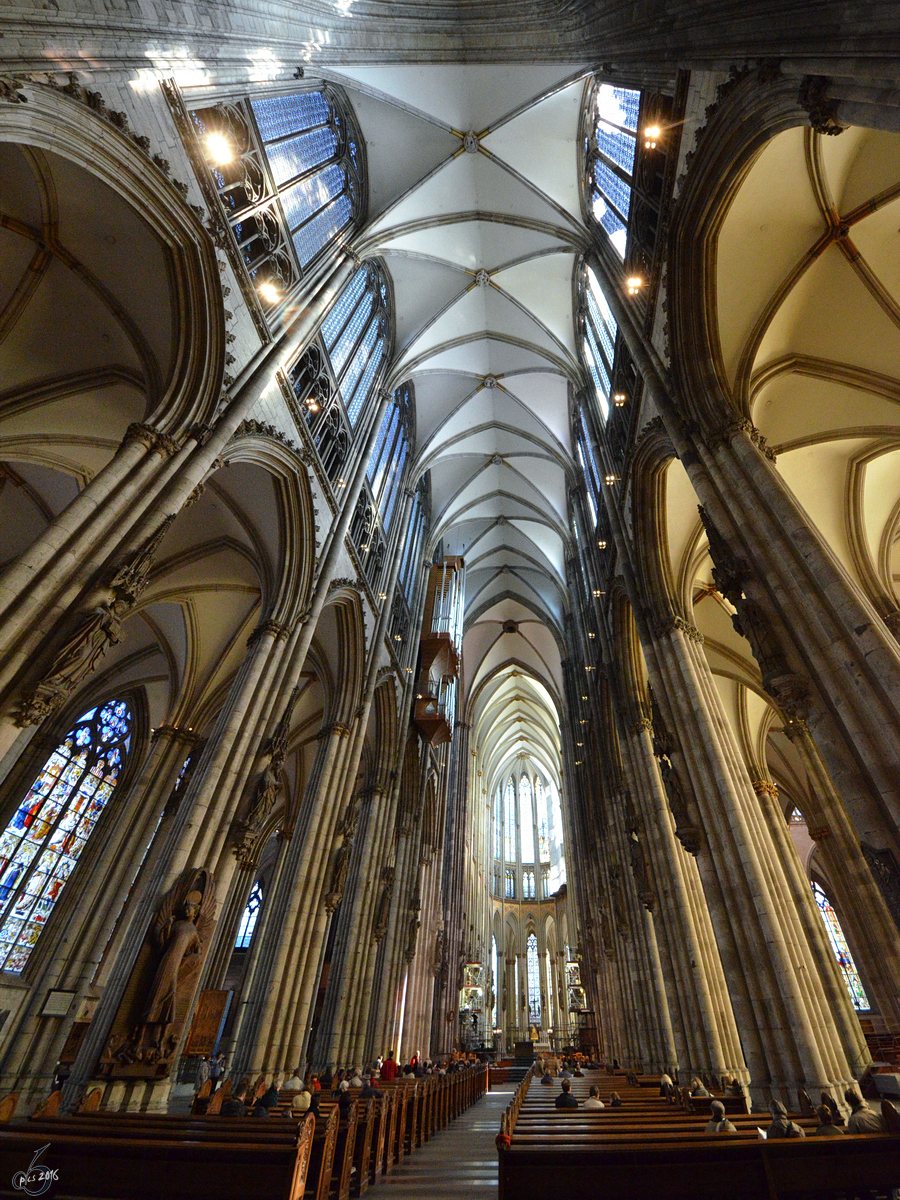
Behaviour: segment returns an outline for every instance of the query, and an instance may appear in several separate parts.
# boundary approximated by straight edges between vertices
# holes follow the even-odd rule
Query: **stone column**
[[[645,647],[657,696],[669,706],[697,803],[709,853],[701,856],[701,870],[720,952],[743,1041],[755,1101],[782,1098],[795,1102],[793,1089],[800,1085],[811,1093],[828,1087],[839,1095],[858,1064],[858,1046],[847,1039],[847,1013],[834,1014],[823,993],[819,968],[805,925],[728,724],[697,633],[681,619],[661,623],[652,646]],[[846,1008],[850,1002],[846,996],[833,1002]]]
[[[867,984],[874,994],[875,1008],[889,1021],[900,1022],[900,908],[894,917],[873,875],[869,859],[875,861],[871,849],[868,857],[856,837],[849,815],[819,754],[807,724],[801,717],[784,721],[784,732],[791,740],[807,772],[811,785],[804,812],[810,835],[815,841],[841,914],[843,927],[851,931],[855,956],[863,966]]]
[[[444,949],[447,967],[446,982],[436,999],[436,1006],[440,1006],[442,1019],[436,1026],[435,1052],[444,1056],[452,1050],[457,1028],[457,1021],[450,1022],[445,1019],[447,1013],[458,1011],[458,975],[461,958],[464,952],[464,930],[462,926],[466,815],[468,796],[469,743],[470,725],[457,720],[450,749],[450,757],[442,884],[444,931]]]

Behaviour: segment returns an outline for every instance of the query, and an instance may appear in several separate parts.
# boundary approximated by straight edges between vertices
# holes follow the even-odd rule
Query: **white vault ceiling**
[[[559,645],[565,599],[566,496],[573,469],[568,417],[570,386],[581,386],[573,326],[573,273],[577,257],[591,240],[580,214],[577,137],[587,78],[582,64],[535,66],[420,66],[347,68],[327,74],[347,90],[366,140],[370,181],[369,220],[356,249],[386,261],[394,285],[397,337],[391,387],[409,378],[415,384],[418,468],[431,473],[433,537],[443,538],[445,552],[463,554],[467,565],[467,631],[464,653],[467,692],[511,662],[538,676],[557,698],[561,693]]]

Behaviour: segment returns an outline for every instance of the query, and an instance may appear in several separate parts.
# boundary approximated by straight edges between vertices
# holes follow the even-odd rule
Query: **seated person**
[[[364,1081],[360,1096],[363,1099],[375,1098],[381,1095],[376,1086],[376,1081],[374,1078],[368,1079],[367,1077]]]
[[[559,1077],[563,1079],[571,1079],[573,1072],[570,1070],[568,1061],[564,1061],[562,1069],[559,1073]]]
[[[293,1073],[283,1084],[281,1090],[291,1092],[303,1090],[303,1081],[300,1070],[298,1067]]]
[[[246,1116],[248,1112],[247,1106],[245,1102],[246,1098],[246,1092],[242,1090],[231,1095],[223,1101],[220,1111],[220,1115],[229,1117],[240,1116]]]
[[[814,1135],[834,1136],[836,1135],[843,1136],[844,1130],[835,1124],[831,1110],[825,1105],[818,1105],[815,1110],[819,1123],[815,1130],[813,1131]]]
[[[543,1076],[540,1081],[542,1085],[547,1086],[552,1086],[552,1078],[549,1072],[545,1072]]]
[[[571,1083],[569,1079],[563,1078],[561,1085],[561,1091],[555,1100],[555,1107],[560,1108],[575,1108],[579,1107],[578,1102],[575,1096],[571,1094]]]
[[[660,1082],[659,1096],[669,1096],[674,1086],[673,1080],[667,1071],[661,1075]]]
[[[597,1110],[604,1109],[605,1106],[599,1097],[599,1089],[597,1085],[591,1085],[589,1091],[589,1097],[584,1103],[583,1108],[587,1110]]]
[[[851,1115],[847,1121],[847,1132],[852,1134],[863,1133],[877,1133],[884,1132],[884,1123],[882,1117],[871,1110],[867,1103],[853,1088],[845,1090],[844,1098],[851,1108]]]
[[[616,1091],[612,1091],[610,1099],[610,1107],[622,1107],[622,1101],[619,1095]]]
[[[692,1097],[701,1098],[709,1097],[710,1093],[698,1076],[694,1077],[690,1083],[690,1094]]]
[[[769,1109],[773,1119],[766,1132],[767,1139],[780,1138],[790,1138],[805,1137],[805,1132],[801,1127],[789,1119],[784,1105],[780,1101],[774,1100],[770,1102]]]
[[[704,1130],[705,1133],[736,1133],[737,1130],[734,1124],[727,1119],[725,1115],[725,1108],[721,1101],[713,1100],[710,1106],[712,1115]]]
[[[310,1107],[312,1095],[308,1088],[305,1085],[301,1090],[295,1093],[292,1098],[291,1105],[292,1113],[296,1114],[305,1113]]]
[[[361,1068],[357,1067],[354,1072],[352,1077],[350,1080],[350,1086],[354,1088],[363,1088],[363,1081]]]

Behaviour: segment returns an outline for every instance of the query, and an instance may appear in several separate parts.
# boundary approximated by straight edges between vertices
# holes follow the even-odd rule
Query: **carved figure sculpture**
[[[169,1026],[176,1020],[180,991],[189,981],[193,987],[193,977],[200,964],[202,953],[212,931],[214,904],[214,883],[203,873],[207,885],[203,891],[192,889],[185,896],[177,885],[165,897],[154,922],[153,939],[161,954],[143,1017],[144,1026],[154,1026],[155,1034],[148,1039],[158,1048],[162,1048]]]

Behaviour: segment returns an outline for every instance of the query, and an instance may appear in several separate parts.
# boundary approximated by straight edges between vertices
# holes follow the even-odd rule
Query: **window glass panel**
[[[603,318],[595,297],[589,288],[587,294],[589,312],[592,319],[592,327],[605,353],[606,367],[611,368],[614,361],[614,350],[615,324],[613,323],[611,328]]]
[[[624,260],[627,241],[627,229],[624,222],[601,195],[598,193],[593,196],[592,207],[594,217],[609,235],[611,243],[618,253],[620,258]]]
[[[613,87],[605,84],[599,87],[597,93],[597,112],[599,117],[636,133],[639,113],[640,91]]]
[[[601,120],[598,124],[596,132],[596,141],[600,151],[629,174],[633,173],[636,144],[635,138]]]
[[[504,815],[505,827],[505,857],[508,862],[516,862],[516,814],[515,791],[512,779],[507,782],[505,794],[505,811]]]
[[[327,122],[330,106],[324,95],[318,92],[306,92],[251,101],[251,106],[261,136],[264,142]]]
[[[345,192],[332,204],[295,232],[292,236],[294,247],[302,266],[307,265],[335,234],[347,224],[353,211],[350,195]]]
[[[336,373],[340,372],[356,338],[351,338],[348,347],[342,338],[340,348],[335,349],[335,342],[363,295],[369,275],[368,267],[364,266],[358,270],[332,307],[322,324],[322,334]],[[362,329],[371,307],[371,300],[368,307],[364,309],[364,314],[360,322],[357,335]]]
[[[541,1027],[541,1003],[539,969],[536,934],[531,933],[527,939],[526,946],[527,981],[529,1012],[529,1024]]]
[[[603,403],[604,416],[608,415],[608,398],[611,388],[610,381],[606,366],[595,339],[592,328],[588,326],[584,343],[587,354],[588,363],[591,374]]]
[[[359,347],[347,368],[341,384],[341,390],[345,405],[348,409],[354,388],[362,375],[375,346],[379,332],[379,323],[376,315],[369,323]]]
[[[594,177],[598,187],[603,194],[615,207],[623,218],[627,219],[630,207],[631,189],[606,163],[598,160],[594,167]]]
[[[492,1017],[492,1027],[496,1028],[498,1024],[498,1001],[499,985],[498,962],[498,951],[496,937],[492,936],[491,943],[491,982],[493,998]]]
[[[313,214],[326,205],[343,191],[346,179],[344,169],[338,164],[331,164],[322,170],[301,180],[279,193],[281,198],[289,228],[293,231]]]
[[[502,839],[502,807],[500,790],[499,788],[495,798],[494,811],[494,857],[499,860],[503,855]]]
[[[386,499],[383,509],[382,516],[384,528],[388,530],[390,526],[397,497],[399,493],[408,454],[408,444],[404,431],[400,453],[395,458],[389,469],[388,486],[385,491]]]
[[[512,870],[506,870],[505,875],[505,899],[515,899],[515,872]]]
[[[825,926],[832,949],[836,957],[852,1000],[854,1008],[858,1011],[869,1011],[870,1006],[857,969],[836,914],[824,891],[817,883],[813,882],[812,887],[814,896]]]
[[[523,900],[535,899],[535,877],[534,870],[523,870]]]
[[[239,928],[235,944],[235,949],[247,949],[250,945],[262,902],[262,892],[261,883],[257,881],[251,891],[248,900]]]
[[[537,778],[535,785],[538,831],[538,841],[540,860],[543,862],[549,860],[550,854],[549,819],[546,791],[542,781]]]
[[[526,864],[534,864],[534,857],[533,815],[532,796],[532,785],[527,776],[523,776],[520,782],[519,795],[521,834],[521,863]],[[533,894],[533,872],[532,874],[532,896]]]
[[[336,154],[338,147],[338,136],[330,127],[323,127],[266,147],[266,154],[274,180],[279,187],[288,181],[326,162]]]
[[[125,701],[113,700],[84,714],[50,756],[0,840],[0,969],[16,972],[22,971],[100,816],[116,789],[130,748],[134,716]]]
[[[384,359],[383,337],[376,350],[370,357],[365,371],[348,408],[348,415],[351,426],[355,426],[365,402],[368,398],[376,375]]]

